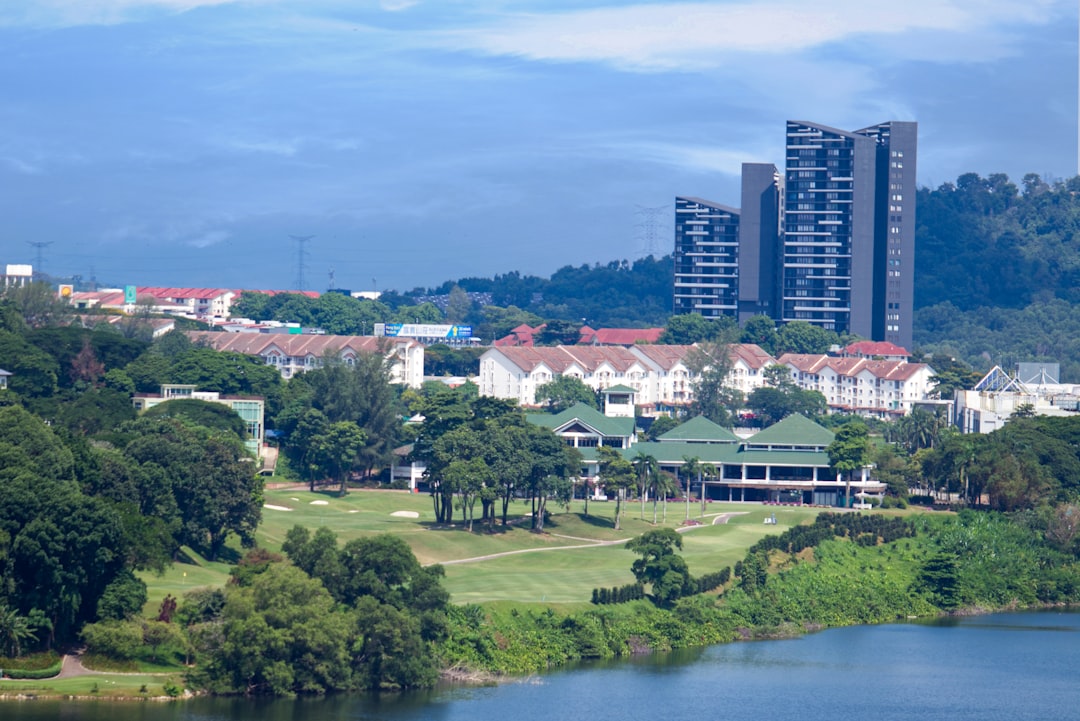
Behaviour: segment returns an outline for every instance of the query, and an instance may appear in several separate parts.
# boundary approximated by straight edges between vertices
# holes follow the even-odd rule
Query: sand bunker
[[[414,511],[395,511],[390,514],[391,516],[409,518],[419,518],[419,513]]]
[[[354,510],[349,510],[348,513],[358,513],[359,511],[360,510],[352,509]]]
[[[292,511],[293,509],[286,507],[270,504],[264,504],[263,507],[271,510],[282,511]]]
[[[315,500],[310,502],[310,505],[328,505],[329,502],[324,500]]]

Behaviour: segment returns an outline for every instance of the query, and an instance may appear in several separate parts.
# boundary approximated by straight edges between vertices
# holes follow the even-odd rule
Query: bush
[[[39,669],[23,669],[3,668],[3,674],[9,678],[14,679],[22,679],[33,680],[51,678],[56,676],[60,673],[62,666],[62,659],[57,659],[53,664],[45,668]]]
[[[137,658],[143,646],[143,628],[141,623],[132,622],[105,621],[85,626],[81,634],[83,640],[86,644],[88,652],[105,656],[110,658],[127,660]]]

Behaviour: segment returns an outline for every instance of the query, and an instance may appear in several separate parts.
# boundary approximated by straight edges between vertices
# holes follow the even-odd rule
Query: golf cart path
[[[504,557],[529,553],[559,551],[617,545],[626,543],[630,538],[604,541],[592,540],[585,538],[552,533],[547,535],[559,538],[582,541],[587,543],[573,545],[545,547],[508,551],[461,559],[440,562],[442,566],[479,562]],[[732,516],[744,515],[749,512],[731,512],[718,514],[711,520],[711,525],[725,525]],[[697,526],[686,526],[675,529],[681,533],[707,526],[702,524]]]

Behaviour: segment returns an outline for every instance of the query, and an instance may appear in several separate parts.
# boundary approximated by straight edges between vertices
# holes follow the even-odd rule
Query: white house
[[[575,377],[598,392],[620,384],[634,391],[636,405],[647,412],[685,406],[692,402],[694,374],[686,362],[695,345],[634,345],[629,347],[614,346],[494,347],[480,358],[479,395],[517,400],[521,406],[536,405],[535,389],[559,376]],[[729,347],[733,366],[728,383],[746,393],[762,385],[764,368],[777,361],[754,344],[735,344]]]
[[[391,360],[391,382],[419,389],[423,382],[424,346],[412,339],[393,339],[362,336],[310,335],[281,333],[232,333],[213,331],[190,331],[186,333],[194,342],[204,343],[219,351],[229,351],[262,358],[265,363],[274,367],[286,378],[320,365],[326,353],[337,353],[346,364],[351,365],[360,354],[381,353]]]
[[[927,399],[932,388],[933,369],[922,363],[910,363],[900,360],[871,360],[864,357],[837,357],[820,354],[783,354],[777,362],[788,367],[792,380],[802,389],[819,391],[824,395],[830,410],[882,418],[904,415],[910,412],[914,404]]]

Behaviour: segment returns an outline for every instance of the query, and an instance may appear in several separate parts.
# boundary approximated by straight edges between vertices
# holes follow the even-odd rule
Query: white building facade
[[[636,405],[647,412],[689,405],[693,400],[694,373],[688,364],[688,358],[696,346],[654,345],[635,345],[630,347],[612,346],[494,347],[481,357],[478,381],[480,395],[515,400],[522,406],[536,406],[536,389],[560,376],[576,377],[593,390],[600,391],[617,386],[625,386],[634,392]],[[730,346],[733,368],[728,379],[729,385],[747,393],[762,385],[764,368],[777,361],[757,346],[750,343]]]
[[[909,414],[914,404],[928,399],[933,388],[932,380],[935,373],[927,364],[893,360],[875,360],[853,357],[840,358],[821,354],[783,354],[778,362],[787,367],[793,382],[804,390],[816,390],[824,395],[830,411],[884,418]]]

